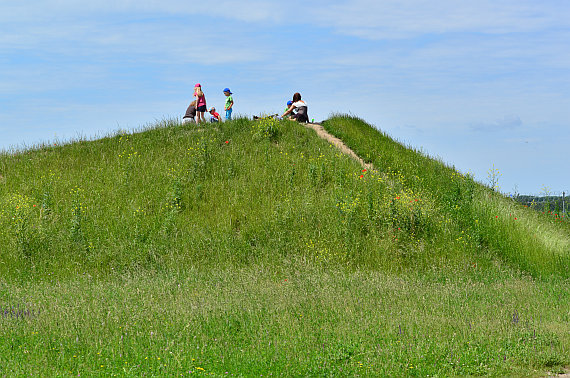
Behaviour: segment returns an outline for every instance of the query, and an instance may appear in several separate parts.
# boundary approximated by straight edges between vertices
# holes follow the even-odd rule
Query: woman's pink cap
[[[199,84],[195,84],[195,87],[200,87],[202,86],[198,83]]]

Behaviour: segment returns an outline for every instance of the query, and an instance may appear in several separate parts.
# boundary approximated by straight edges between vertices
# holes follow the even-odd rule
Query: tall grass
[[[123,132],[99,139],[0,154],[0,375],[45,375],[123,376],[208,374],[216,376],[413,375],[530,375],[561,371],[569,364],[570,326],[568,279],[562,268],[551,268],[553,257],[543,251],[558,252],[560,264],[566,264],[567,227],[507,202],[452,169],[389,140],[358,119],[334,117],[325,124],[378,168],[371,173],[295,122],[237,120],[217,125],[184,125],[168,120],[136,133]],[[535,258],[511,249],[529,242],[528,230],[538,227]]]
[[[324,126],[328,131],[341,138],[362,157],[373,164],[380,173],[387,175],[397,175],[405,187],[417,192],[422,192],[431,199],[436,213],[443,214],[456,228],[455,233],[460,232],[460,238],[468,244],[468,249],[475,252],[488,250],[509,261],[515,266],[539,276],[545,277],[554,274],[568,278],[570,270],[570,234],[568,225],[555,218],[540,217],[529,209],[476,182],[468,175],[463,175],[440,161],[411,148],[406,147],[359,119],[346,116],[337,116],[326,121]]]
[[[480,279],[478,270],[435,270],[428,274],[408,273],[397,275],[366,271],[319,267],[301,260],[290,260],[277,266],[252,265],[240,268],[207,270],[199,267],[181,271],[113,275],[101,280],[86,276],[64,281],[50,280],[20,285],[2,283],[0,305],[4,311],[7,303],[14,303],[15,313],[0,316],[0,372],[10,376],[31,375],[100,376],[166,376],[200,374],[251,376],[355,376],[428,376],[473,375],[526,376],[548,371],[557,372],[567,363],[570,343],[568,305],[570,294],[561,286],[534,282],[528,277],[501,276],[494,270],[495,280]]]
[[[110,272],[226,263],[247,264],[253,261],[270,261],[288,255],[303,255],[319,261],[397,270],[435,263],[448,253],[447,243],[462,246],[448,229],[453,227],[442,213],[436,213],[433,201],[421,188],[409,188],[402,177],[365,172],[358,164],[295,123],[270,121],[253,122],[244,119],[214,127],[201,128],[171,124],[134,135],[122,134],[92,142],[81,142],[63,147],[45,148],[2,157],[0,164],[5,181],[0,190],[3,256],[7,263],[0,266],[3,274],[16,277],[45,275],[72,276],[79,274],[104,275]],[[446,258],[463,259],[460,254]]]

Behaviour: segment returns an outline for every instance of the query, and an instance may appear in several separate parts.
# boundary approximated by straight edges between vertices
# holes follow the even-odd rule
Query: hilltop
[[[51,374],[108,374],[129,367],[128,374],[214,373],[307,375],[384,374],[392,375],[532,374],[533,369],[558,371],[568,363],[570,324],[568,281],[570,264],[570,230],[566,221],[532,211],[478,183],[436,159],[405,146],[358,118],[337,115],[323,123],[325,129],[344,141],[367,164],[366,168],[297,123],[267,119],[255,122],[245,119],[201,127],[164,121],[139,132],[118,134],[97,140],[47,146],[0,156],[0,225],[2,309],[22,308],[20,315],[2,318],[0,373],[40,373],[41,360]]]

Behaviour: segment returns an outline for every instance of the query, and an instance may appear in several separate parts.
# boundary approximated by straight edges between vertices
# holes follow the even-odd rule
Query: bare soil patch
[[[361,158],[352,150],[347,146],[346,146],[342,140],[332,135],[325,130],[321,124],[306,123],[305,127],[312,129],[316,132],[318,136],[326,140],[330,143],[336,147],[343,153],[351,157],[359,162],[365,169],[369,170],[373,170],[374,168],[372,164],[366,162]]]

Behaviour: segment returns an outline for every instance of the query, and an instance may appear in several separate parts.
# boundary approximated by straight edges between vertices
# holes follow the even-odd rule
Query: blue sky
[[[396,138],[486,182],[492,165],[502,173],[499,182],[502,192],[540,193],[545,186],[555,192],[570,191],[568,164],[570,160],[570,5],[567,1],[485,0],[474,2],[423,0],[289,1],[152,1],[102,0],[90,3],[67,0],[28,1],[22,2],[0,1],[0,149],[83,136],[92,137],[120,129],[133,129],[166,117],[181,117],[191,99],[194,83],[201,82],[209,105],[223,107],[223,87],[230,87],[234,93],[235,113],[248,115],[281,111],[293,92],[299,91],[308,102],[310,118],[321,120],[336,112],[355,114]]]

